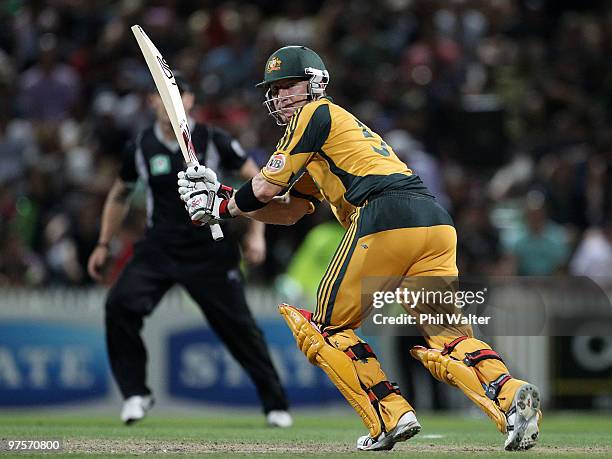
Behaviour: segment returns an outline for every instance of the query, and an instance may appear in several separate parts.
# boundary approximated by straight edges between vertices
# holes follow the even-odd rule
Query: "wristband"
[[[229,204],[230,200],[229,199],[225,199],[220,203],[219,208],[219,217],[222,219],[230,219],[235,217],[229,212]]]
[[[258,200],[254,193],[252,185],[252,178],[238,190],[235,195],[235,201],[236,205],[240,211],[245,213],[255,211],[262,208],[268,204]]]
[[[110,247],[110,245],[107,241],[107,243],[98,242],[96,245],[96,247],[103,247],[107,249],[111,248]]]

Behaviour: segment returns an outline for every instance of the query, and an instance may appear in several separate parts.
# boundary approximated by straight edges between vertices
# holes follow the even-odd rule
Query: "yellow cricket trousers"
[[[456,256],[457,236],[451,217],[433,198],[419,193],[407,191],[389,191],[381,194],[370,200],[353,215],[352,222],[328,266],[317,291],[317,306],[313,319],[325,330],[355,329],[360,326],[363,315],[362,300],[371,305],[371,297],[362,298],[361,280],[369,277],[436,276],[453,279],[457,276]],[[456,352],[459,356],[483,349],[491,349],[487,344],[474,338],[470,325],[458,325],[443,336],[429,334],[425,328],[420,329],[430,347],[440,349],[460,336],[469,337],[456,346]],[[486,386],[509,372],[502,360],[482,360],[475,368],[482,383]],[[503,386],[499,396],[500,405],[504,410],[511,403],[514,392],[523,382],[513,378]],[[418,307],[411,313],[420,313]]]

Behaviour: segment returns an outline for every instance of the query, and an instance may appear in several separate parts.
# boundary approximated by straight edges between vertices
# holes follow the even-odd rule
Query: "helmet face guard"
[[[276,93],[272,93],[272,88],[270,84],[265,94],[265,99],[264,103],[269,113],[275,120],[278,125],[286,125],[288,121],[283,121],[282,116],[282,109],[278,108],[281,102],[290,98],[304,96],[307,101],[317,100],[325,95],[325,90],[329,81],[329,74],[327,70],[323,70],[310,67],[304,69],[305,80],[308,79],[307,93],[301,93],[280,97]]]

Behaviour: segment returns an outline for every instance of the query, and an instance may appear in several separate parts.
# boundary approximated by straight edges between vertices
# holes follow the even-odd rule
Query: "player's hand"
[[[199,183],[191,190],[181,195],[181,199],[185,202],[185,207],[193,224],[200,226],[209,223],[212,218],[212,208],[213,202],[209,200],[209,194],[211,195],[210,199],[214,201],[214,192],[207,187],[205,183]]]
[[[264,232],[256,231],[252,231],[247,233],[243,241],[243,254],[247,263],[255,266],[260,264],[265,260],[266,254],[266,242]]]
[[[181,171],[177,174],[178,178],[178,182],[177,182],[179,194],[184,202],[188,201],[182,197],[188,193],[197,189],[202,190],[205,184],[214,190],[218,190],[221,184],[218,180],[215,172],[211,169],[198,164],[197,166],[189,166],[185,171]]]
[[[185,185],[180,181],[185,179],[179,179],[179,193],[182,199],[186,204],[186,208],[193,223],[200,226],[206,224],[216,223],[223,218],[228,218],[226,210],[229,202],[234,193],[234,188],[219,183],[213,184],[209,182],[192,182],[187,186],[180,186]]]
[[[89,275],[97,282],[101,282],[103,279],[103,273],[107,263],[109,259],[109,250],[108,246],[104,245],[98,245],[91,254],[89,258],[87,267]]]
[[[190,166],[186,169],[185,174],[185,178],[191,181],[196,182],[205,182],[213,184],[219,184],[216,173],[210,168],[200,165],[195,166]]]
[[[207,189],[205,182],[201,181],[194,181],[187,178],[185,170],[178,173],[178,179],[177,183],[179,195],[181,199],[185,202],[190,198],[190,193],[194,191]]]
[[[190,166],[184,171],[180,171],[178,174],[178,180],[179,194],[182,195],[196,188],[196,183],[207,183],[214,185],[213,188],[217,188],[219,184],[216,173],[211,169],[201,165],[194,166]]]

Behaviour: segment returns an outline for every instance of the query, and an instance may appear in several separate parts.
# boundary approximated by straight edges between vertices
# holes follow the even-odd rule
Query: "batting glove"
[[[194,166],[190,166],[186,169],[185,174],[185,178],[192,181],[197,182],[205,182],[209,183],[214,184],[218,183],[217,175],[212,169],[201,165]]]
[[[217,188],[219,184],[216,174],[213,170],[200,165],[189,166],[186,171],[180,171],[178,174],[178,186],[181,197],[185,194],[196,189],[196,184],[198,183],[202,184],[207,183],[213,185],[213,188]]]
[[[199,226],[206,224],[216,223],[221,219],[230,218],[231,216],[227,210],[227,206],[234,193],[234,188],[219,183],[214,175],[214,181],[212,181],[213,175],[203,175],[196,181],[193,180],[195,173],[188,178],[186,172],[179,172],[178,177],[179,194],[182,200],[186,203],[185,207],[193,223]]]

